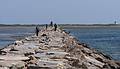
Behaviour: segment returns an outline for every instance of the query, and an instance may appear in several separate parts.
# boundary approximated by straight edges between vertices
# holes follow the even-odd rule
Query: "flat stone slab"
[[[54,57],[59,58],[61,58],[70,53],[63,52],[51,51],[47,51],[49,52],[38,53],[33,56],[38,57],[42,59],[47,58],[53,58],[54,60]]]
[[[5,55],[6,56],[1,55],[0,58],[0,60],[7,60],[11,61],[9,60],[13,61],[18,60],[16,61],[21,60],[29,60],[29,58],[27,57],[19,56],[15,56],[17,55],[13,56]]]
[[[46,67],[50,68],[48,67],[52,68],[56,67],[61,64],[62,65],[64,65],[63,61],[58,61],[46,60],[39,60],[39,62],[37,63],[39,67]]]
[[[18,66],[16,67],[20,67],[24,66],[24,62],[22,61],[0,61],[0,65],[3,67],[10,67],[14,65]],[[0,69],[1,69],[1,68],[0,67]]]

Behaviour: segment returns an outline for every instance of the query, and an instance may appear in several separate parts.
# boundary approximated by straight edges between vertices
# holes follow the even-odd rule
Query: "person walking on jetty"
[[[50,24],[51,27],[53,27],[53,21],[51,21]]]
[[[55,22],[54,27],[54,31],[58,30],[57,29],[57,24]]]
[[[36,26],[36,36],[38,36],[39,30],[38,26]]]
[[[47,31],[48,26],[46,23],[46,29]]]

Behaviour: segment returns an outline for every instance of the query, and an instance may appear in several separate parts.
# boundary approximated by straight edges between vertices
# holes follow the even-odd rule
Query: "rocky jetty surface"
[[[119,61],[115,61],[111,59],[111,58],[107,56],[102,53],[88,47],[87,44],[81,43],[72,36],[70,35],[66,32],[62,30],[58,29],[55,32],[53,27],[49,27],[46,29],[41,29],[41,31],[39,31],[38,36],[33,35],[33,36],[26,37],[25,39],[15,41],[15,43],[8,46],[0,50],[0,69],[120,69],[120,63]]]

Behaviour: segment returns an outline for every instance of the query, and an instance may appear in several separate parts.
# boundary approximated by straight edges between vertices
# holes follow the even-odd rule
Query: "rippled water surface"
[[[0,27],[0,48],[4,48],[2,47],[9,45],[7,44],[13,43],[16,39],[20,39],[25,37],[26,36],[32,35],[35,29],[33,28],[35,27]]]
[[[70,34],[74,36],[79,40],[82,42],[87,43],[90,47],[95,48],[100,51],[101,51],[107,54],[108,55],[110,55],[113,59],[118,60],[120,61],[120,28],[114,28],[106,27],[103,27],[99,28],[83,28],[71,29],[67,29],[65,30],[70,31]]]

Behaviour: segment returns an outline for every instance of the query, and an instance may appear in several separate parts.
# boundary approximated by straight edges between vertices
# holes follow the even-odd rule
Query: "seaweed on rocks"
[[[34,53],[30,52],[28,53],[24,53],[25,56],[34,55]]]
[[[10,51],[19,51],[19,50],[12,48],[11,47]]]
[[[42,34],[43,37],[48,35],[46,35],[46,34]]]
[[[6,55],[7,52],[5,51],[0,50],[0,55]]]

